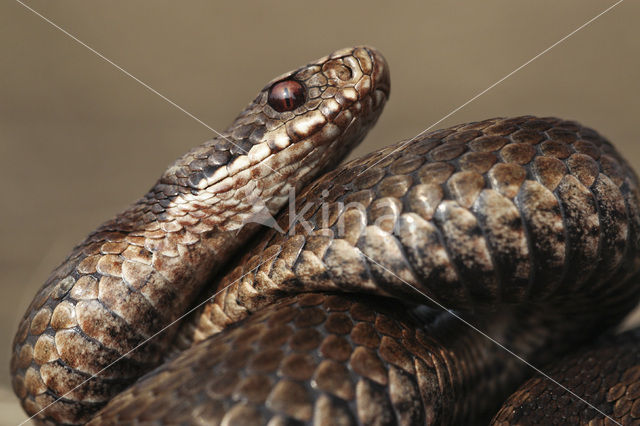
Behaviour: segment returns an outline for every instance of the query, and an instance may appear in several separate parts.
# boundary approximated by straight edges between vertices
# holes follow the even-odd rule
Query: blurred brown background
[[[348,44],[370,44],[382,50],[391,66],[392,97],[378,125],[354,155],[413,136],[608,7],[614,1],[438,1],[402,3],[363,1],[282,2],[135,1],[84,2],[75,1],[28,1],[29,5],[213,127],[222,130],[270,78]],[[15,424],[25,419],[9,389],[8,366],[12,336],[21,314],[52,268],[93,228],[145,192],[168,163],[194,145],[210,137],[211,132],[17,3],[7,0],[0,5],[0,179],[3,191],[0,226],[1,295],[0,300],[0,423]],[[610,138],[636,168],[640,169],[639,121],[640,103],[640,46],[640,2],[626,1],[445,121],[437,127],[495,116],[525,114],[552,115],[575,119],[592,126]]]

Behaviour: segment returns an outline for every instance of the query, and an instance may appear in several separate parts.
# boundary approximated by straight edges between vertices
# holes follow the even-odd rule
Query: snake
[[[492,118],[420,134],[340,165],[376,122],[390,94],[390,68],[381,53],[372,47],[359,46],[339,50],[270,81],[226,130],[177,159],[141,199],[90,233],[51,274],[25,312],[12,343],[12,386],[23,407],[37,424],[404,425],[431,424],[636,424],[640,422],[640,332],[611,333],[640,299],[640,194],[638,180],[630,166],[605,137],[580,123],[549,117]]]

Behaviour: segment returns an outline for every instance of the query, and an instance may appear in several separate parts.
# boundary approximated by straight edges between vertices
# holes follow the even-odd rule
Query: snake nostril
[[[341,60],[334,60],[326,62],[323,66],[322,71],[327,77],[331,79],[335,79],[343,81],[348,81],[353,77],[353,73],[352,69],[348,66]]]
[[[352,68],[348,66],[344,65],[342,65],[339,70],[338,75],[338,76],[341,80],[346,81],[350,80],[353,76],[354,74]]]

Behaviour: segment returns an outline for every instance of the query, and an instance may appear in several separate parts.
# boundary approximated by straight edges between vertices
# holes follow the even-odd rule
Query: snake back
[[[340,50],[271,81],[222,134],[191,150],[168,167],[146,196],[90,234],[50,276],[29,306],[13,342],[12,384],[26,411],[42,424],[195,424],[468,424],[488,421],[511,392],[532,373],[514,354],[541,368],[615,326],[639,302],[640,214],[638,178],[610,142],[593,130],[573,121],[528,116],[467,123],[420,135],[336,167],[376,121],[389,95],[389,67],[375,48],[361,47]],[[601,359],[611,353],[598,347],[571,362],[587,367],[593,354],[604,366],[593,374],[562,380],[606,412],[627,420],[636,417],[637,359],[630,356],[609,364]],[[540,378],[533,378],[497,413],[496,424],[526,422],[531,408],[558,397]],[[540,419],[553,415],[587,423],[602,415],[564,400],[534,415]],[[581,388],[581,377],[598,377],[597,384]],[[626,335],[613,343],[637,348]]]
[[[219,284],[214,298],[181,330],[178,346],[188,349],[114,399],[96,419],[97,423],[161,418],[198,420],[204,423],[288,424],[292,422],[358,424],[465,424],[486,422],[514,387],[531,373],[530,369],[477,331],[482,331],[534,365],[543,366],[560,355],[615,325],[637,302],[638,245],[639,239],[638,186],[635,174],[607,140],[594,131],[574,122],[530,116],[462,124],[391,146],[340,167],[317,180],[297,197],[298,220],[292,222],[289,211],[277,218],[280,230],[270,230]],[[461,318],[478,328],[474,331]]]

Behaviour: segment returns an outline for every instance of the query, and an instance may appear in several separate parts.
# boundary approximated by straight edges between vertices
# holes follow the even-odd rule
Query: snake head
[[[179,194],[180,199],[171,207],[191,209],[194,203],[217,218],[231,209],[236,213],[246,211],[246,214],[224,214],[225,221],[232,221],[223,226],[218,221],[214,225],[228,230],[239,228],[246,215],[253,214],[257,199],[272,215],[282,207],[290,190],[300,188],[321,171],[343,159],[364,137],[377,120],[389,95],[390,83],[388,65],[380,53],[368,46],[342,49],[291,72],[281,75],[267,84],[225,132],[190,151],[169,167],[152,192],[156,196],[158,192]],[[175,217],[185,212],[175,211]]]

